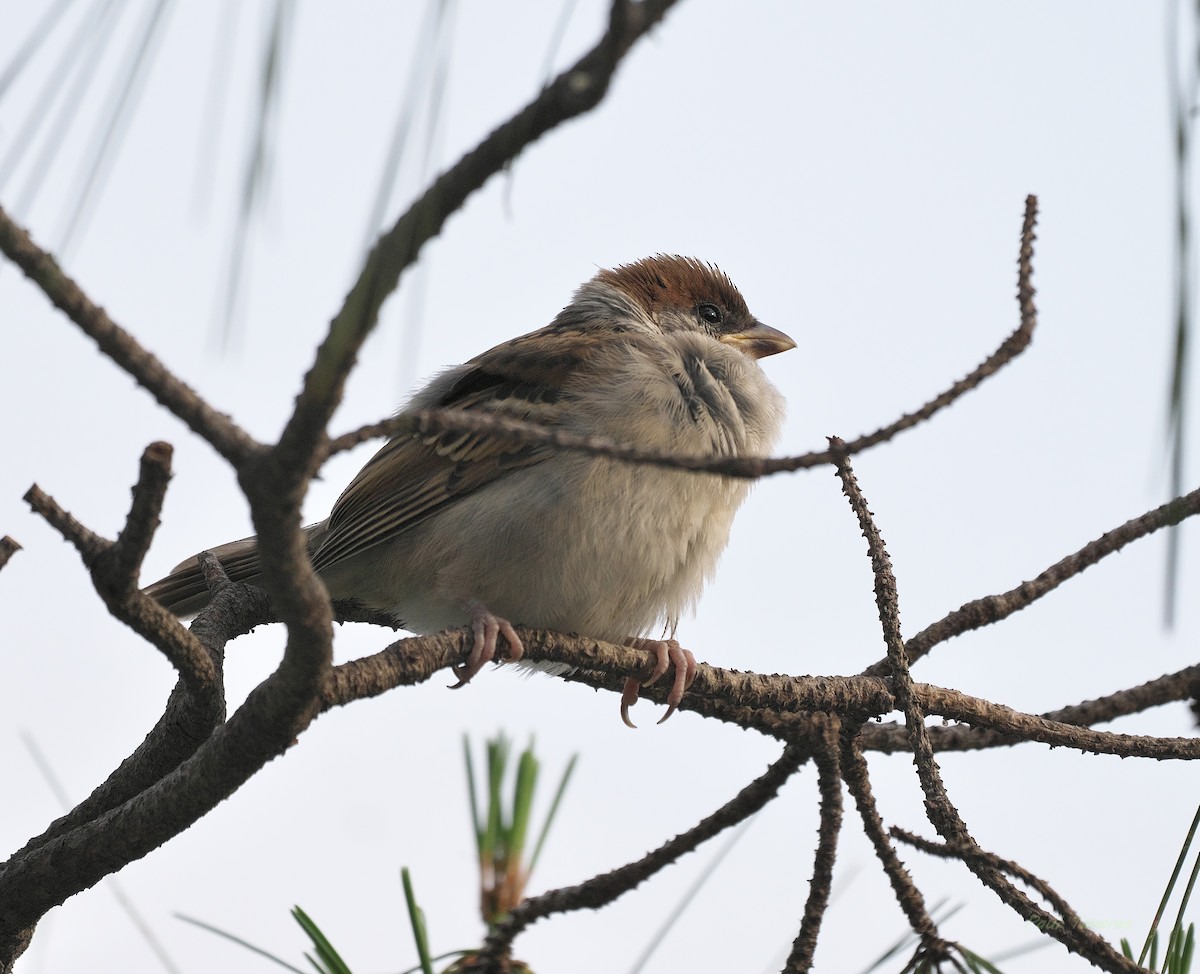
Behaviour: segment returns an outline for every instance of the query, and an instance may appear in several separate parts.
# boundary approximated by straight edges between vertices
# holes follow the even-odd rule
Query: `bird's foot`
[[[467,684],[487,662],[492,661],[496,655],[498,636],[503,636],[508,646],[507,662],[518,661],[523,655],[524,647],[510,622],[493,614],[483,604],[471,600],[466,606],[470,612],[474,640],[471,653],[465,662],[453,665],[452,669],[459,682],[450,689],[458,689]]]
[[[652,684],[670,668],[674,667],[674,677],[672,687],[666,699],[668,707],[667,712],[657,723],[663,723],[675,712],[685,692],[695,679],[697,668],[696,660],[691,652],[682,648],[675,639],[655,640],[632,638],[626,641],[627,645],[654,653],[656,658],[655,667],[648,679],[640,681],[632,677],[626,679],[621,698],[621,718],[628,727],[635,728],[629,716],[629,708],[638,701],[638,688]]]

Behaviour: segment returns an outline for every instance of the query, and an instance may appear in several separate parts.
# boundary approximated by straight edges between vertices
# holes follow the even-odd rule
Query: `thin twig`
[[[925,904],[924,897],[899,857],[893,844],[890,840],[876,805],[870,784],[869,769],[863,753],[860,735],[861,723],[846,722],[841,733],[841,771],[857,807],[864,831],[874,847],[877,856],[891,885],[898,904],[905,915],[913,931],[925,945],[932,949],[945,945]]]
[[[835,459],[831,451],[823,450],[786,458],[683,456],[623,444],[605,437],[581,435],[501,416],[449,409],[405,413],[361,427],[330,440],[326,448],[326,456],[350,449],[372,438],[404,434],[425,435],[447,432],[485,432],[523,442],[538,443],[626,461],[686,470],[712,472],[740,478],[754,478],[826,465]],[[1003,368],[1029,345],[1036,323],[1036,309],[1033,302],[1032,259],[1037,200],[1033,195],[1027,197],[1018,263],[1018,294],[1020,321],[1017,328],[975,370],[914,411],[881,428],[844,444],[845,454],[854,455],[882,443],[932,417]]]
[[[872,433],[849,442],[844,448],[847,455],[855,455],[877,444],[892,439],[897,433],[914,426],[946,407],[993,375],[1024,351],[1031,341],[1037,321],[1036,307],[1033,300],[1036,292],[1032,284],[1032,262],[1038,207],[1037,196],[1030,194],[1026,199],[1019,247],[1017,296],[1020,321],[1018,326],[990,356],[968,375],[917,410]]]
[[[596,877],[576,886],[551,891],[527,900],[489,934],[483,954],[494,960],[506,954],[516,936],[534,922],[557,913],[585,909],[596,909],[612,901],[686,854],[711,837],[747,818],[766,804],[808,757],[807,748],[790,744],[764,774],[741,790],[733,799],[692,828],[670,840],[643,858]]]
[[[1065,900],[1047,883],[1017,863],[981,849],[976,854],[985,858],[997,868],[1024,883],[1039,894],[1057,911],[1068,925],[1082,925],[1082,921]],[[963,856],[949,845],[924,838],[902,828],[893,826],[889,831],[892,837],[929,854],[945,859],[962,860]]]
[[[22,546],[14,539],[10,536],[6,535],[0,538],[0,570],[4,567],[15,553],[20,550]]]
[[[566,121],[590,110],[601,102],[616,71],[631,47],[664,17],[677,0],[644,0],[636,5],[624,0],[613,0],[606,32],[592,49],[545,87],[526,107],[496,129],[441,176],[377,242],[342,307],[335,317],[307,376],[297,406],[279,441],[283,455],[308,457],[314,448],[325,448],[325,428],[342,395],[343,385],[362,344],[376,325],[381,304],[394,291],[403,272],[414,263],[424,245],[438,233],[448,216],[460,209],[466,199],[546,133]]]
[[[636,5],[618,0],[613,3],[608,28],[599,43],[520,111],[444,172],[377,242],[329,329],[303,382],[303,388],[278,441],[267,456],[251,457],[238,468],[239,484],[249,500],[254,528],[258,538],[262,583],[289,632],[282,665],[328,671],[329,646],[332,636],[327,593],[312,569],[301,530],[301,506],[308,483],[327,454],[327,424],[343,396],[346,381],[364,341],[377,324],[381,305],[398,286],[402,273],[415,262],[425,244],[439,232],[444,223],[477,190],[532,143],[563,122],[599,105],[619,64],[635,42],[663,17],[676,0],[646,0]]]
[[[86,527],[60,506],[54,498],[44,492],[37,484],[33,484],[23,496],[23,500],[56,531],[77,549],[89,568],[95,559],[112,544]]]
[[[1137,713],[1172,702],[1196,699],[1200,694],[1200,665],[1194,665],[1131,688],[1043,713],[1040,720],[1087,727]],[[929,728],[930,738],[936,752],[977,750],[1026,743],[1027,738],[981,726],[956,725]],[[892,753],[907,749],[907,738],[903,726],[890,722],[881,724],[873,723],[863,728],[862,736],[864,750]]]
[[[158,526],[163,502],[171,474],[172,446],[164,442],[154,442],[149,445],[142,455],[138,481],[132,491],[133,501],[124,526],[109,552],[108,568],[117,587],[132,589],[136,587],[142,564]]]
[[[813,756],[818,772],[820,822],[818,832],[818,844],[814,854],[813,870],[800,929],[783,970],[789,972],[806,972],[811,969],[821,925],[828,906],[837,847],[843,819],[842,782],[840,774],[838,746],[839,723],[835,717],[825,722],[821,743],[814,748]]]
[[[843,487],[866,538],[874,572],[878,607],[891,669],[891,681],[904,718],[910,747],[924,796],[927,818],[979,879],[1025,920],[1030,920],[1078,955],[1109,971],[1139,971],[1140,967],[1113,950],[1109,943],[1084,926],[1067,926],[1047,913],[1009,882],[990,856],[977,843],[946,792],[925,723],[927,712],[912,679],[900,630],[897,587],[885,546],[846,457],[839,457],[837,465]],[[831,441],[836,451],[840,443]]]
[[[1200,487],[1143,514],[1104,534],[1049,567],[1036,577],[1000,594],[983,597],[966,603],[908,640],[906,648],[910,661],[914,662],[929,653],[935,646],[963,633],[997,622],[1027,607],[1073,577],[1134,541],[1200,513]],[[865,675],[883,675],[887,670],[886,661],[880,660],[863,671]]]
[[[236,464],[258,448],[258,444],[226,415],[216,410],[108,316],[104,309],[94,303],[62,269],[51,255],[34,243],[29,235],[0,207],[0,250],[28,276],[60,310],[97,344],[101,352],[129,374],[162,404],[208,442],[226,459]]]
[[[96,589],[112,615],[149,641],[167,657],[191,692],[199,698],[208,695],[220,681],[213,659],[205,647],[182,627],[174,617],[136,587],[137,573],[155,527],[169,473],[169,448],[164,444],[152,444],[143,456],[139,483],[134,489],[134,501],[121,538],[116,544],[88,529],[36,484],[30,487],[24,498],[36,512],[78,550]]]

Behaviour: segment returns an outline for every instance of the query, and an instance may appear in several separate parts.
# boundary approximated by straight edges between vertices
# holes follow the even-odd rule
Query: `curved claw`
[[[631,729],[636,729],[636,726],[629,717],[629,708],[638,702],[638,691],[641,685],[636,678],[630,677],[625,680],[623,688],[620,707],[621,718],[624,724]]]
[[[693,654],[684,648],[674,639],[663,640],[631,639],[629,645],[652,652],[656,658],[654,669],[646,680],[639,682],[633,678],[627,678],[622,692],[621,707],[622,720],[628,727],[635,727],[628,715],[628,709],[636,702],[639,687],[652,684],[670,669],[674,669],[673,683],[666,699],[668,711],[657,723],[662,724],[675,712],[684,694],[694,681],[697,673],[697,664]]]
[[[466,661],[452,666],[452,671],[459,681],[449,689],[458,689],[466,685],[487,663],[495,658],[499,636],[503,636],[508,646],[508,661],[516,661],[522,658],[524,651],[523,645],[509,621],[495,615],[479,602],[472,602],[467,605],[471,613],[474,638],[471,652]]]

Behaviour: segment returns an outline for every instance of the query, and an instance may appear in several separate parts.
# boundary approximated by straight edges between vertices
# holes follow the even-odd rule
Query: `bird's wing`
[[[515,470],[538,464],[552,455],[552,448],[493,437],[487,434],[450,431],[433,435],[405,434],[388,441],[355,477],[332,508],[327,529],[312,555],[314,567],[319,571],[369,547],[388,541],[458,500]],[[450,408],[499,414],[545,425],[558,425],[553,419],[555,409],[561,407],[568,378],[586,362],[587,345],[565,339],[560,330],[550,326],[483,353],[436,398],[422,401],[421,408]]]

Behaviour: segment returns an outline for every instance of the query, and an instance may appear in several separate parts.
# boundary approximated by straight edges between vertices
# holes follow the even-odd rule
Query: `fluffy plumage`
[[[495,655],[498,636],[506,636],[510,658],[520,658],[521,646],[507,620],[622,642],[664,626],[673,633],[679,616],[694,604],[726,544],[733,516],[749,489],[748,481],[670,470],[456,432],[397,436],[383,446],[345,489],[327,520],[307,528],[312,561],[334,599],[353,599],[395,615],[410,632],[427,633],[472,623],[477,637],[470,661],[455,669],[462,685]],[[413,397],[409,410],[448,407],[503,415],[565,430],[681,454],[756,455],[770,452],[782,424],[783,401],[755,360],[794,347],[791,338],[758,322],[729,278],[714,267],[688,257],[658,256],[596,274],[547,327],[504,343],[439,376]],[[189,616],[207,604],[208,594],[193,558],[146,590],[172,612]],[[694,661],[672,641],[634,640],[657,653],[660,673],[675,664],[672,711],[694,672]],[[253,582],[260,572],[253,538],[212,549],[233,580]],[[636,696],[637,682],[632,681],[622,701],[623,717]]]

